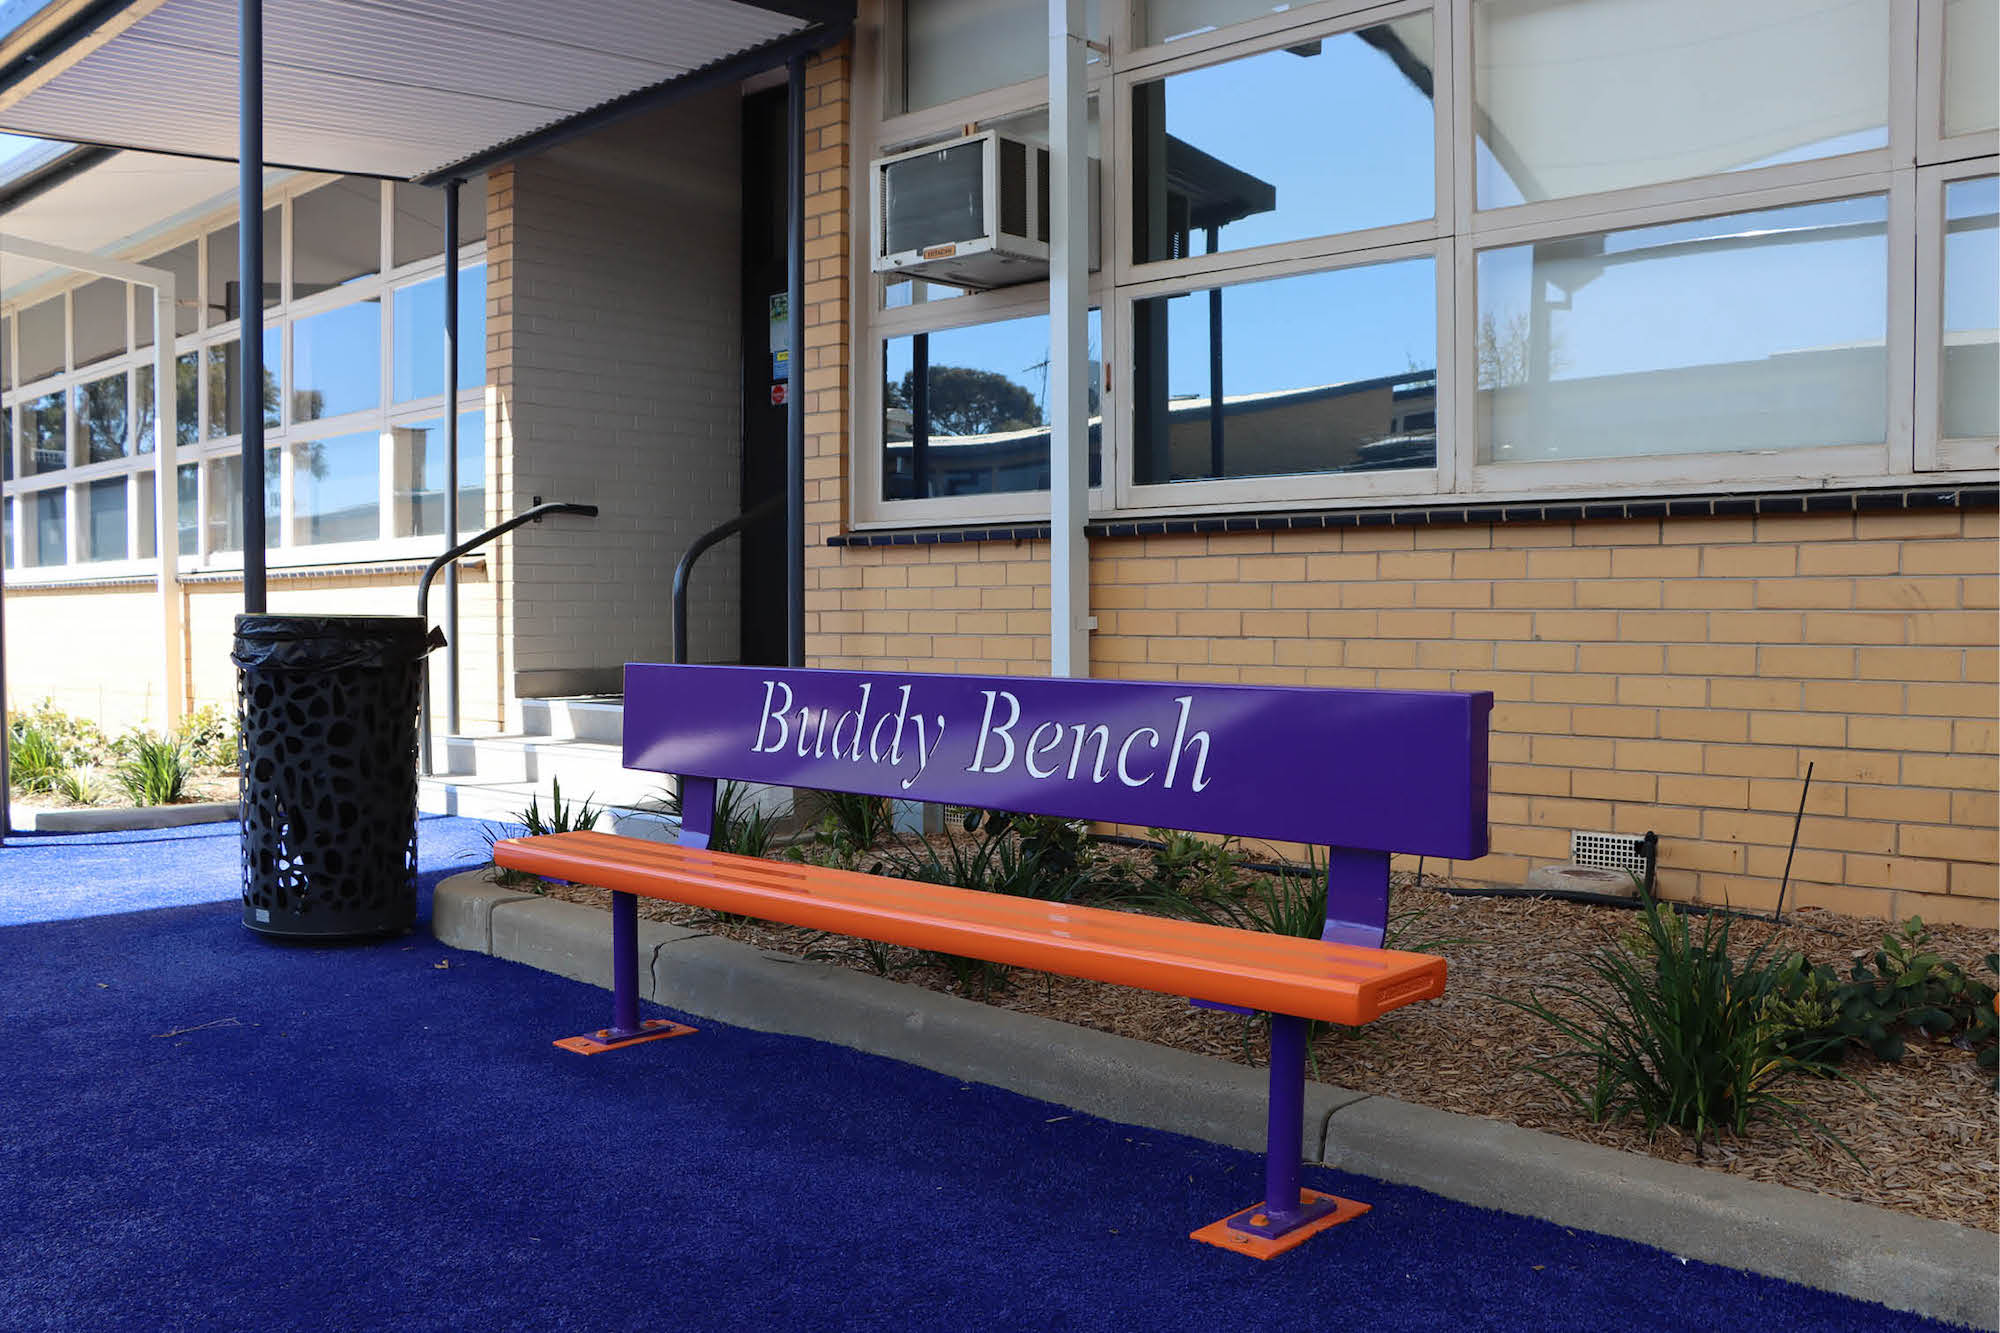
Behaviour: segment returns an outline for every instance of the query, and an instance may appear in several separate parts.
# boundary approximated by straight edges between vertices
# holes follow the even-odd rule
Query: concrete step
[[[622,696],[577,696],[573,697],[535,698],[521,700],[525,734],[562,739],[592,741],[616,745],[622,743]]]
[[[418,780],[419,809],[424,812],[518,824],[522,812],[534,801],[545,814],[549,812],[551,792],[547,784],[509,782],[458,775],[443,775]],[[641,799],[643,804],[610,804],[592,799],[601,812],[595,827],[600,830],[669,841],[678,836],[678,820],[659,811],[650,793]],[[586,796],[581,790],[574,795],[565,781],[562,795],[573,806]]]

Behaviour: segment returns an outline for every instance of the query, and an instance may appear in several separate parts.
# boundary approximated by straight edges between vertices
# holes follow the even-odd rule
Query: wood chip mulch
[[[1636,928],[1639,919],[1628,909],[1517,897],[1466,896],[1403,884],[1395,890],[1394,912],[1421,912],[1405,946],[1447,957],[1451,980],[1446,997],[1399,1009],[1363,1029],[1335,1029],[1313,1045],[1314,1078],[1334,1085],[1896,1210],[1992,1231],[2000,1230],[2000,1125],[1992,1082],[1968,1050],[1913,1041],[1900,1064],[1851,1056],[1844,1070],[1851,1080],[1795,1078],[1786,1086],[1793,1099],[1854,1153],[1852,1158],[1821,1135],[1766,1121],[1742,1137],[1726,1136],[1700,1153],[1678,1132],[1648,1136],[1638,1124],[1591,1125],[1529,1064],[1562,1048],[1556,1032],[1502,998],[1524,999],[1552,979],[1586,982],[1579,958]],[[1267,1051],[1256,1024],[1238,1016],[1193,1008],[1179,998],[1100,983],[1016,970],[980,1000],[1002,1007],[1224,1059],[1261,1065]],[[1734,924],[1732,938],[1746,948],[1768,939],[1846,972],[1851,960],[1879,947],[1887,922],[1803,908],[1781,925],[1743,918]],[[875,970],[861,942],[770,923],[723,921],[703,910],[641,898],[641,913],[778,952]],[[1994,931],[1937,925],[1930,948],[1970,970],[2000,942]],[[940,991],[954,990],[952,975],[907,949],[887,948],[891,977]],[[550,896],[606,907],[609,894],[583,886],[547,885]]]

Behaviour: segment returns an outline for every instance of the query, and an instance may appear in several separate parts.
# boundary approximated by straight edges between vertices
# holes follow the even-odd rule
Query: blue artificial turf
[[[896,1328],[1225,1330],[1242,1326],[1491,1329],[1913,1329],[1937,1326],[1905,1314],[1341,1173],[1309,1170],[1308,1184],[1370,1201],[1375,1211],[1265,1265],[1189,1241],[1186,1232],[1256,1199],[1262,1170],[1254,1155],[1098,1119],[839,1047],[703,1023],[701,1034],[589,1059],[553,1049],[549,1039],[601,1026],[609,1014],[605,992],[517,965],[448,949],[425,936],[348,946],[278,944],[241,928],[229,837],[137,835],[12,841],[0,849],[0,910],[31,919],[0,932],[0,1327],[35,1329],[377,1329]],[[95,901],[95,875],[124,874],[123,908],[145,881],[210,901],[108,916],[57,910],[61,884]],[[425,822],[426,880],[484,857],[469,821]]]

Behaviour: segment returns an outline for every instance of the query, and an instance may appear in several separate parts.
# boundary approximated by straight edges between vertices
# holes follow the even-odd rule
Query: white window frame
[[[1944,198],[1947,186],[1955,181],[2000,175],[2000,160],[1990,156],[1919,169],[1917,176],[1916,264],[1916,368],[1915,421],[1916,467],[1921,471],[1952,471],[2000,467],[2000,439],[1947,439],[1940,436],[1940,412],[1942,403],[1944,238]]]
[[[1918,116],[1916,150],[1918,162],[1927,165],[2000,154],[2000,129],[1977,131],[1947,137],[1943,131],[1944,99],[1944,73],[1946,42],[1945,0],[1919,0],[1917,15],[1917,98]]]
[[[138,475],[154,471],[153,453],[136,453],[138,416],[132,409],[137,367],[153,364],[153,348],[136,346],[137,319],[128,296],[126,351],[79,370],[74,363],[74,291],[92,277],[54,279],[8,305],[3,355],[10,371],[3,409],[11,421],[16,476],[3,487],[8,500],[56,488],[66,491],[66,545],[64,565],[27,565],[23,504],[15,503],[16,529],[12,584],[53,586],[152,576],[158,559],[139,552]],[[265,427],[266,447],[278,450],[280,508],[266,558],[272,569],[429,558],[442,549],[442,536],[396,538],[387,504],[378,511],[378,538],[316,545],[296,542],[294,454],[299,443],[336,435],[376,433],[385,477],[391,425],[444,416],[443,394],[392,404],[393,300],[396,289],[443,275],[442,252],[393,268],[393,184],[377,181],[381,269],[369,276],[293,301],[294,200],[340,177],[298,173],[267,191],[263,208],[277,211],[280,301],[265,311],[266,328],[278,337],[278,358],[267,367],[279,377],[279,425]],[[211,402],[208,365],[212,349],[237,342],[241,321],[216,319],[206,305],[209,237],[237,221],[233,206],[185,226],[150,236],[129,257],[144,259],[194,243],[195,279],[189,297],[198,304],[194,331],[178,338],[177,354],[196,356],[194,444],[178,446],[178,465],[195,468],[197,551],[178,556],[185,573],[241,570],[242,552],[214,550],[209,525],[214,462],[241,455],[240,433],[209,438],[209,425],[223,405]],[[299,319],[372,299],[377,302],[381,349],[377,407],[304,423],[291,420],[293,325]],[[80,462],[83,437],[74,403],[79,385],[122,372],[128,381],[127,454],[101,463]],[[53,297],[63,302],[65,336],[63,369],[30,385],[18,384],[18,314]],[[91,483],[122,475],[127,482],[127,559],[108,561],[83,560],[87,517],[80,503]],[[66,467],[46,473],[21,475],[20,404],[48,393],[63,395]],[[486,410],[484,383],[460,388],[458,413]],[[460,245],[460,270],[487,264],[485,242]],[[175,529],[156,534],[156,541],[178,541],[179,473],[175,472]]]

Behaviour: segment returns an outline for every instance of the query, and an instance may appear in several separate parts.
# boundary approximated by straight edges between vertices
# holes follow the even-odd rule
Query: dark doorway
[[[787,91],[783,86],[748,96],[743,101],[742,225],[743,445],[741,500],[743,511],[785,492],[788,394],[796,391],[803,369],[783,348],[785,297],[788,281],[786,243]],[[747,665],[783,665],[787,657],[785,512],[781,503],[772,514],[747,528],[741,536],[741,662]]]

